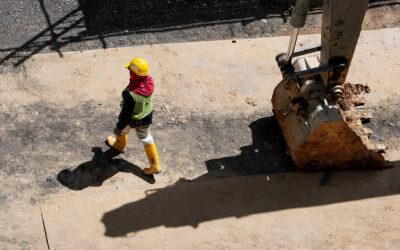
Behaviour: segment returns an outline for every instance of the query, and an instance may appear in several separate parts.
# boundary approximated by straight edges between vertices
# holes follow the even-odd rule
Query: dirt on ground
[[[63,53],[63,58],[56,53],[35,55],[16,70],[0,75],[0,144],[0,235],[0,249],[46,249],[46,235],[52,249],[75,249],[232,248],[356,248],[399,249],[400,189],[398,179],[400,152],[399,81],[395,76],[400,74],[400,30],[395,28],[363,32],[348,77],[349,82],[366,84],[370,89],[365,107],[374,117],[367,126],[375,132],[370,139],[387,145],[386,159],[394,168],[382,171],[357,171],[304,173],[297,170],[285,152],[285,143],[273,118],[270,101],[273,89],[282,78],[273,57],[286,48],[289,38],[283,37],[202,42],[166,44]],[[133,134],[129,135],[127,152],[119,155],[105,146],[104,141],[112,132],[119,110],[120,92],[126,86],[129,75],[123,65],[136,55],[148,59],[156,84],[153,132],[161,159],[162,173],[154,177],[145,177],[140,170],[148,165],[142,146]],[[300,36],[300,47],[318,43],[319,35]],[[42,216],[46,227],[44,232]]]
[[[43,249],[48,247],[52,249],[206,249],[215,248],[244,249],[309,248],[316,249],[337,248],[400,249],[400,188],[398,180],[400,163],[400,82],[396,76],[400,75],[400,1],[371,1],[363,25],[364,32],[361,36],[348,79],[350,83],[367,85],[370,93],[360,93],[368,102],[358,109],[372,116],[364,126],[375,132],[368,137],[372,142],[386,145],[385,159],[393,168],[381,171],[300,172],[286,154],[286,146],[272,113],[270,101],[274,87],[282,79],[274,59],[275,55],[286,50],[289,39],[290,28],[288,20],[294,1],[197,1],[193,3],[189,1],[92,1],[79,0],[29,1],[4,0],[0,2],[0,215],[0,249]],[[162,172],[154,177],[143,176],[142,170],[148,163],[142,146],[133,133],[129,135],[127,153],[119,154],[104,144],[106,137],[111,134],[119,112],[120,92],[126,86],[129,75],[123,65],[137,55],[147,59],[156,84],[154,119],[152,130],[160,156]],[[307,25],[300,34],[315,34],[300,37],[298,47],[318,44],[321,21],[321,0],[311,1]]]

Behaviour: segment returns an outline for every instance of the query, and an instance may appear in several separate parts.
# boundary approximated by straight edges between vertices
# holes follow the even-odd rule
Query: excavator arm
[[[363,104],[353,91],[355,87],[345,82],[361,30],[363,21],[368,5],[368,0],[323,0],[323,16],[321,32],[321,44],[295,51],[296,43],[300,28],[304,26],[306,21],[309,0],[298,0],[292,14],[291,22],[293,30],[287,53],[282,53],[276,56],[276,60],[281,71],[283,79],[274,90],[272,101],[275,116],[285,139],[292,159],[298,167],[307,170],[325,170],[354,168],[363,169],[373,169],[386,167],[382,153],[386,147],[371,143],[367,137],[372,132],[361,124],[369,117],[357,111],[356,106]],[[316,57],[315,52],[321,52]]]

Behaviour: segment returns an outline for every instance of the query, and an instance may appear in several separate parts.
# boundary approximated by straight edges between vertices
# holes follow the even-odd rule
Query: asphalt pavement
[[[99,0],[95,1],[81,0],[36,0],[32,1],[24,0],[1,0],[0,5],[0,72],[4,72],[5,68],[11,65],[18,69],[27,60],[33,55],[39,53],[53,52],[58,53],[61,58],[64,52],[85,50],[135,46],[139,45],[214,40],[222,40],[290,35],[289,17],[295,0],[242,0],[238,1],[226,0],[200,0],[196,1],[182,0],[161,0],[141,1],[127,0],[123,1],[111,0]],[[371,2],[370,8],[381,10],[381,12],[368,28],[382,28],[397,27],[400,23],[400,16],[387,22],[383,21],[382,13],[393,12],[394,17],[400,10],[400,0],[387,1],[375,0]],[[322,0],[310,0],[310,14],[303,33],[319,33]]]

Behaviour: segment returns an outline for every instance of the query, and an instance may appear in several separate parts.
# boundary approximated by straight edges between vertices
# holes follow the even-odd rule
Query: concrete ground
[[[46,249],[46,231],[50,249],[158,249],[217,248],[242,249],[311,248],[400,249],[400,184],[398,180],[400,153],[399,81],[400,67],[400,28],[363,32],[348,77],[349,82],[367,84],[373,89],[364,108],[375,116],[369,126],[376,132],[372,139],[388,145],[386,158],[395,168],[379,171],[354,171],[305,173],[297,170],[285,153],[285,144],[272,117],[270,100],[274,86],[282,79],[274,60],[276,54],[286,49],[288,37],[249,39],[242,40],[167,44],[64,53],[62,58],[57,54],[37,54],[23,64],[20,69],[0,75],[0,131],[1,135],[0,162],[0,249]],[[154,135],[159,151],[163,172],[153,178],[143,176],[140,169],[147,166],[143,149],[134,135],[130,135],[127,153],[118,156],[104,145],[105,138],[111,134],[119,110],[120,92],[127,84],[128,76],[124,64],[137,55],[148,59],[156,84],[155,101]],[[300,37],[299,47],[319,43],[318,34]],[[41,210],[46,230],[43,226]]]

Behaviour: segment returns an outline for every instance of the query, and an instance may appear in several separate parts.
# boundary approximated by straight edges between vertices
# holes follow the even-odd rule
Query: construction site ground
[[[366,84],[373,90],[366,96],[367,104],[361,108],[374,117],[366,126],[374,131],[371,139],[388,147],[384,157],[393,168],[373,171],[304,172],[297,169],[286,153],[286,146],[272,114],[271,96],[274,88],[282,78],[274,59],[276,54],[286,50],[290,37],[275,37],[178,43],[166,43],[92,50],[63,51],[59,53],[33,54],[19,65],[20,54],[4,62],[0,79],[0,249],[47,249],[47,240],[50,249],[331,249],[400,249],[400,27],[363,31],[348,76],[348,82]],[[142,145],[133,132],[129,135],[127,153],[118,154],[107,147],[104,142],[114,128],[120,108],[121,92],[128,83],[129,74],[123,66],[135,56],[146,58],[155,81],[153,133],[159,153],[162,172],[154,177],[144,176],[140,169],[149,166]],[[313,34],[299,37],[298,48],[318,44],[321,36]]]
[[[229,248],[240,249],[263,248],[380,248],[396,249],[400,247],[400,212],[399,151],[400,119],[399,114],[400,28],[362,32],[348,80],[353,83],[368,84],[372,89],[365,107],[375,117],[369,125],[375,132],[374,138],[388,146],[386,157],[395,168],[379,171],[303,172],[297,170],[285,152],[285,144],[272,115],[270,100],[273,89],[281,77],[273,58],[288,42],[288,37],[266,38],[243,40],[168,44],[76,52],[66,52],[62,58],[55,54],[39,54],[32,57],[19,71],[0,75],[1,122],[0,249],[45,249],[46,241],[41,216],[42,212],[51,249],[124,249]],[[122,66],[134,56],[142,56],[149,61],[156,84],[153,133],[158,147],[163,171],[153,179],[142,175],[140,169],[148,165],[142,146],[134,135],[130,135],[127,152],[111,159],[103,140],[112,132],[119,111],[120,93],[127,83],[128,73]],[[307,35],[300,38],[300,47],[318,43],[319,35]],[[57,179],[69,175],[68,185],[63,187]]]

